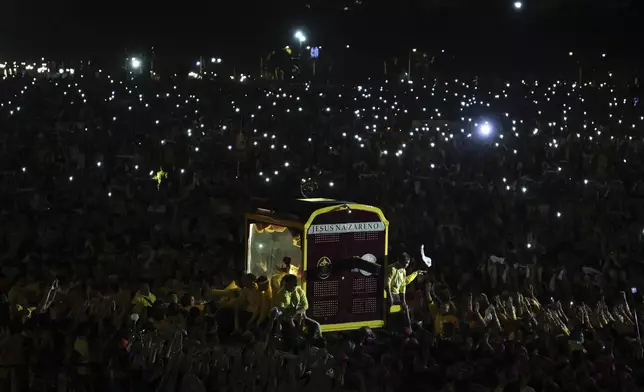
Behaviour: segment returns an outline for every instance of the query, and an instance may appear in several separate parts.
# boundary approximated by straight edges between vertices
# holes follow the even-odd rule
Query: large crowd
[[[0,390],[219,391],[435,390],[448,391],[635,391],[644,386],[639,318],[644,314],[642,260],[644,184],[640,176],[644,121],[636,80],[607,72],[589,80],[493,79],[429,73],[345,85],[290,83],[237,74],[227,78],[150,76],[93,67],[52,70],[6,64],[0,90],[1,211],[0,240]],[[386,287],[409,313],[409,320],[383,330],[364,329],[340,334],[320,334],[315,321],[306,317],[306,299],[284,267],[273,272],[284,282],[275,284],[273,277],[244,274],[244,216],[256,198],[330,197],[379,206],[390,221],[391,252],[401,273],[422,270],[406,288]]]

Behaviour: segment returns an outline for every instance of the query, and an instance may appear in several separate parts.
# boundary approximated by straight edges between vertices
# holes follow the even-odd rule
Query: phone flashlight
[[[631,293],[634,294],[636,294],[638,291],[636,287],[632,287],[631,289]]]

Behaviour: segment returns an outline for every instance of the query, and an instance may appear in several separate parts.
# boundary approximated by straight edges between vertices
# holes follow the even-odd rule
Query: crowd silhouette
[[[143,75],[91,68],[53,72],[17,67],[0,82],[1,213],[0,238],[0,389],[10,391],[324,391],[328,390],[553,391],[637,391],[644,383],[641,372],[644,355],[640,335],[642,268],[644,185],[640,177],[643,119],[636,81],[607,73],[590,80],[464,78],[447,73],[366,81],[349,85],[290,84],[240,75],[213,80]],[[244,274],[243,215],[257,198],[294,198],[329,197],[379,206],[390,221],[391,257],[401,261],[408,253],[411,269],[423,270],[403,294],[411,321],[379,331],[367,329],[332,335],[320,334],[290,277],[268,290],[270,277]],[[432,267],[421,262],[431,256]]]

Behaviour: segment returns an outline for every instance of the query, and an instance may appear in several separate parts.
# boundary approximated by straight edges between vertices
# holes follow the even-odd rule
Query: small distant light
[[[108,197],[111,197],[112,195],[112,194],[110,191],[108,194]]]
[[[334,182],[329,182],[329,187],[334,187]]]
[[[562,214],[560,212],[556,212],[558,213],[556,214],[558,218],[560,218]]]
[[[138,170],[139,166],[137,165],[135,165],[134,169],[135,167],[135,170]]]
[[[70,176],[69,179],[70,182],[73,181],[73,176]]]
[[[290,165],[290,163],[289,162],[285,162],[284,165],[285,167],[289,167]]]
[[[102,166],[102,162],[98,161],[97,163],[97,167],[101,167]]]
[[[522,187],[522,189],[521,187],[522,193],[526,193],[527,192],[527,188],[526,187]]]
[[[526,246],[528,249],[532,248],[532,244],[531,243],[527,243]]]
[[[184,168],[183,170],[182,168],[180,171],[181,174],[184,174],[185,172]]]
[[[22,167],[22,172],[26,172],[26,167]]]
[[[514,1],[514,7],[517,11],[518,10],[522,9],[523,5],[524,4],[520,1],[516,1],[515,3]]]

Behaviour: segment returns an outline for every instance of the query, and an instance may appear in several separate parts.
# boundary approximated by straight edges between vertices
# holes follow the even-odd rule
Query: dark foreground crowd
[[[440,75],[427,79],[371,81],[351,86],[275,85],[254,79],[219,81],[148,78],[88,68],[73,73],[16,73],[0,82],[1,215],[0,236],[0,390],[15,391],[279,391],[375,390],[514,391],[637,391],[644,385],[639,321],[644,303],[638,291],[642,286],[643,186],[640,176],[643,117],[635,82],[610,74],[591,80],[483,80]],[[243,215],[257,198],[335,197],[380,206],[391,223],[390,244],[411,255],[411,264],[401,255],[397,269],[426,270],[396,296],[406,312],[391,315],[388,329],[323,334],[307,314],[306,297],[285,267],[259,277],[243,273]],[[417,250],[422,245],[434,264],[429,270]]]

